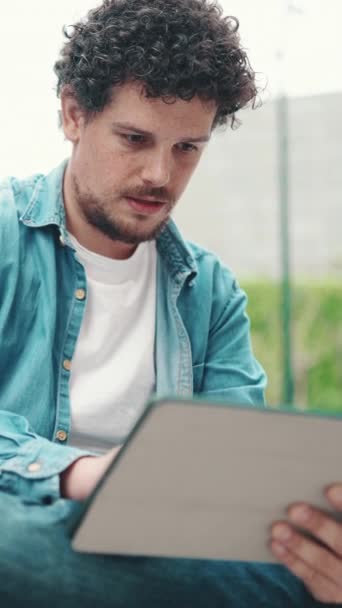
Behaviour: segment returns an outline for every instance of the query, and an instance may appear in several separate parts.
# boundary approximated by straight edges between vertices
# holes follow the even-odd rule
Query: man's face
[[[141,84],[128,83],[115,90],[112,102],[91,121],[87,122],[82,114],[75,112],[74,129],[71,136],[66,128],[66,136],[73,141],[73,152],[69,167],[72,196],[78,212],[89,225],[113,241],[134,244],[154,238],[169,219],[170,213],[185,189],[209,138],[217,107],[212,103],[205,103],[196,97],[189,103],[181,100],[168,104],[161,99],[145,98]]]

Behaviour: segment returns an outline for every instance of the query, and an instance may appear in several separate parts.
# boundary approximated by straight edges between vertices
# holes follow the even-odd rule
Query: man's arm
[[[92,489],[104,470],[107,463],[106,457],[96,457],[92,453],[72,447],[57,444],[35,434],[25,417],[6,411],[0,411],[0,489],[22,495],[23,500],[36,503],[54,500],[61,497],[61,488],[65,498],[75,498],[84,495]],[[86,461],[90,478],[87,488],[82,480]],[[73,468],[75,462],[80,463]],[[67,469],[69,473],[62,475]],[[60,484],[60,474],[62,479]]]
[[[60,474],[60,482],[61,496],[67,498],[74,500],[83,500],[87,498],[93,490],[100,479],[108,467],[120,450],[120,446],[114,448],[104,455],[96,457],[92,456],[88,456],[82,457],[76,461],[64,471]]]
[[[264,405],[264,392],[266,384],[266,376],[264,371],[253,355],[250,334],[250,322],[246,312],[247,296],[234,279],[232,283],[229,298],[226,297],[226,285],[231,278],[225,269],[219,275],[215,283],[215,297],[216,303],[213,307],[201,390],[201,394],[208,398],[224,400],[231,403],[238,404]]]

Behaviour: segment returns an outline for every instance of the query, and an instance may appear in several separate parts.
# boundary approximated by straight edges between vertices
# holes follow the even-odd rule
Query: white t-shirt
[[[89,251],[79,244],[73,236],[68,235],[77,253],[77,257],[85,269],[87,281],[87,302],[80,332],[72,362],[70,386],[71,416],[72,420],[69,445],[79,444],[77,437],[78,433],[107,441],[111,445],[122,443],[138,418],[155,387],[154,349],[156,298],[156,247],[154,242],[140,244],[133,255],[127,260],[113,260]],[[101,451],[95,439],[86,447]]]

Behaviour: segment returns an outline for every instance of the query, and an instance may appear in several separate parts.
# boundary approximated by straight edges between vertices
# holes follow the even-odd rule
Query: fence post
[[[284,404],[291,405],[294,403],[294,383],[292,359],[291,319],[292,315],[292,295],[290,275],[290,251],[289,228],[289,135],[288,100],[286,94],[282,93],[278,96],[277,103],[277,111],[279,158],[279,193],[280,215],[281,267],[281,307],[282,329],[282,349],[283,371],[283,382],[282,399]]]

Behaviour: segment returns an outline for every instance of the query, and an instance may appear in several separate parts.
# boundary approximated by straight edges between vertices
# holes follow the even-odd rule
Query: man
[[[204,0],[107,0],[73,29],[56,65],[64,134],[72,145],[71,158],[47,176],[38,175],[26,180],[9,179],[1,187],[1,273],[0,302],[1,351],[0,480],[3,529],[0,543],[1,605],[64,606],[315,606],[317,600],[337,602],[341,600],[341,527],[315,512],[302,524],[327,543],[327,549],[296,535],[281,541],[279,534],[287,524],[275,524],[273,550],[307,585],[310,592],[283,567],[212,562],[91,556],[72,553],[67,531],[77,505],[72,501],[85,499],[119,448],[150,396],[204,394],[210,399],[262,405],[265,375],[251,353],[244,295],[232,275],[213,255],[183,240],[169,215],[184,190],[216,125],[234,121],[235,112],[256,97],[254,76],[238,38],[236,20],[225,19],[217,6]],[[76,446],[78,434],[91,438],[88,450]],[[101,456],[95,455],[106,440],[115,448]],[[331,497],[332,503],[341,508],[342,500]]]

